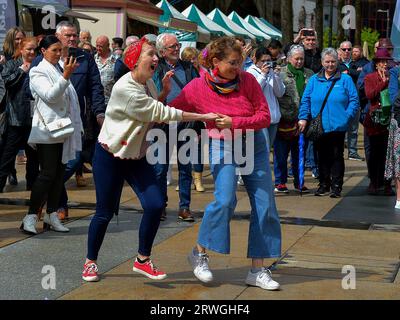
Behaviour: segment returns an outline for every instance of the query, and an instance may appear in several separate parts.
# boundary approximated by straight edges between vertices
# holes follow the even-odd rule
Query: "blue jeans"
[[[250,200],[251,210],[247,258],[266,258],[279,257],[281,253],[281,233],[280,222],[273,193],[271,172],[269,163],[268,138],[264,130],[255,131],[254,151],[251,155],[254,161],[254,169],[251,174],[242,176]],[[239,166],[233,158],[232,164],[224,163],[224,152],[232,153],[232,149],[228,151],[226,141],[213,139],[210,142],[210,167],[213,175],[215,186],[214,196],[215,200],[206,207],[203,219],[199,230],[198,243],[207,249],[224,254],[230,254],[230,222],[237,203],[236,194],[238,176],[235,169]]]
[[[269,148],[267,149],[271,150],[271,148],[274,144],[276,137],[279,124],[279,123],[275,124],[271,124],[270,127],[267,128],[268,132],[269,140]]]
[[[288,157],[290,151],[291,157],[291,167],[294,179],[294,185],[297,186],[299,185],[299,153],[298,138],[291,140],[285,140],[277,136],[275,141],[274,148],[274,165],[275,185],[282,184],[286,184],[288,175]]]
[[[118,208],[124,182],[127,181],[138,197],[144,210],[139,229],[139,254],[146,256],[150,256],[152,247],[160,222],[160,217],[164,207],[163,198],[157,182],[153,167],[147,162],[146,158],[138,160],[123,160],[115,157],[110,153],[105,150],[97,143],[95,149],[95,153],[93,161],[93,175],[96,188],[96,212],[90,223],[88,237],[88,253],[87,258],[91,260],[96,260],[106,232],[107,227],[115,212]]]
[[[179,177],[178,181],[179,189],[179,209],[190,209],[191,195],[192,173],[192,167],[191,163],[186,164],[182,164],[178,158],[178,167]],[[167,187],[167,174],[170,160],[167,155],[166,164],[161,164],[157,163],[155,166],[156,176],[159,183],[160,188],[163,195],[165,206],[166,207],[168,202]],[[186,142],[184,141],[177,141],[178,154],[180,149]],[[166,134],[168,140],[168,125],[164,125],[162,129]],[[166,149],[168,153],[169,147],[169,143],[167,139],[167,144]],[[180,131],[179,124],[178,127],[178,135]]]
[[[360,111],[359,109],[355,116],[351,121],[347,132],[347,136],[348,154],[350,156],[358,155],[357,148],[358,131],[359,125]]]
[[[310,168],[313,174],[317,176],[319,175],[318,168],[318,155],[314,147],[314,145],[313,141],[306,139],[305,140],[305,144],[304,149],[306,150],[305,155],[305,167]]]

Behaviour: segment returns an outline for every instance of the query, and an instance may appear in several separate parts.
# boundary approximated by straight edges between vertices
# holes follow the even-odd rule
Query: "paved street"
[[[65,300],[88,299],[199,299],[240,300],[261,299],[400,299],[399,255],[400,251],[400,213],[394,210],[395,197],[373,196],[366,195],[367,180],[365,162],[347,161],[343,198],[316,197],[312,194],[300,196],[293,191],[286,195],[277,195],[276,200],[282,223],[283,240],[282,257],[278,260],[269,260],[268,264],[277,263],[273,276],[281,285],[281,291],[271,292],[245,285],[244,280],[248,271],[249,261],[246,257],[249,216],[249,204],[244,188],[240,186],[237,193],[238,201],[236,213],[231,226],[231,254],[227,256],[211,253],[210,266],[215,276],[215,282],[210,285],[203,285],[196,280],[185,257],[195,242],[204,206],[212,199],[212,179],[207,169],[205,181],[207,189],[205,193],[192,192],[192,208],[195,212],[196,224],[177,222],[178,195],[175,191],[177,172],[172,173],[175,179],[168,191],[170,199],[167,220],[161,223],[153,253],[153,260],[168,273],[168,279],[161,281],[155,281],[142,277],[131,270],[138,243],[138,227],[141,216],[138,200],[129,187],[125,187],[122,198],[119,218],[111,221],[98,261],[102,280],[97,283],[82,283],[81,273],[86,251],[87,231],[95,206],[95,193],[90,173],[85,175],[91,182],[87,188],[77,188],[73,178],[68,183],[71,204],[70,219],[67,224],[72,232],[65,234],[49,231],[33,237],[20,232],[19,225],[26,212],[29,193],[25,191],[24,172],[23,166],[17,165],[19,184],[16,188],[8,186],[0,197],[0,299],[61,299]],[[45,266],[54,266],[56,274],[56,288],[46,290],[41,286],[46,273]],[[343,290],[342,281],[347,274],[343,266],[354,266],[356,274],[355,289]],[[316,181],[307,170],[305,184],[311,189],[315,189]],[[292,180],[287,186],[293,190]]]

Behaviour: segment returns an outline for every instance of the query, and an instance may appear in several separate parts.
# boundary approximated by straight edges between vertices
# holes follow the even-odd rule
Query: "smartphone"
[[[315,32],[314,30],[306,29],[307,30],[303,30],[303,36],[315,36]]]
[[[78,53],[78,49],[73,47],[69,47],[68,50],[68,57],[72,56],[72,57],[76,58]]]

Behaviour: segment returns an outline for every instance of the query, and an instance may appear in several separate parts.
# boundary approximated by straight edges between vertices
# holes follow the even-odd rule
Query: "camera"
[[[269,61],[265,63],[266,66],[272,69],[275,69],[277,65],[277,62],[273,61]]]

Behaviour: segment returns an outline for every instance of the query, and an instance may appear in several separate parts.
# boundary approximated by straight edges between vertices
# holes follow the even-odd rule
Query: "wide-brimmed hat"
[[[376,51],[375,56],[373,59],[374,61],[381,60],[393,60],[393,59],[387,49],[383,48],[380,48]]]
[[[381,48],[390,49],[394,49],[394,47],[390,39],[388,38],[381,38],[380,40],[379,38],[379,42],[377,48],[377,49]]]

